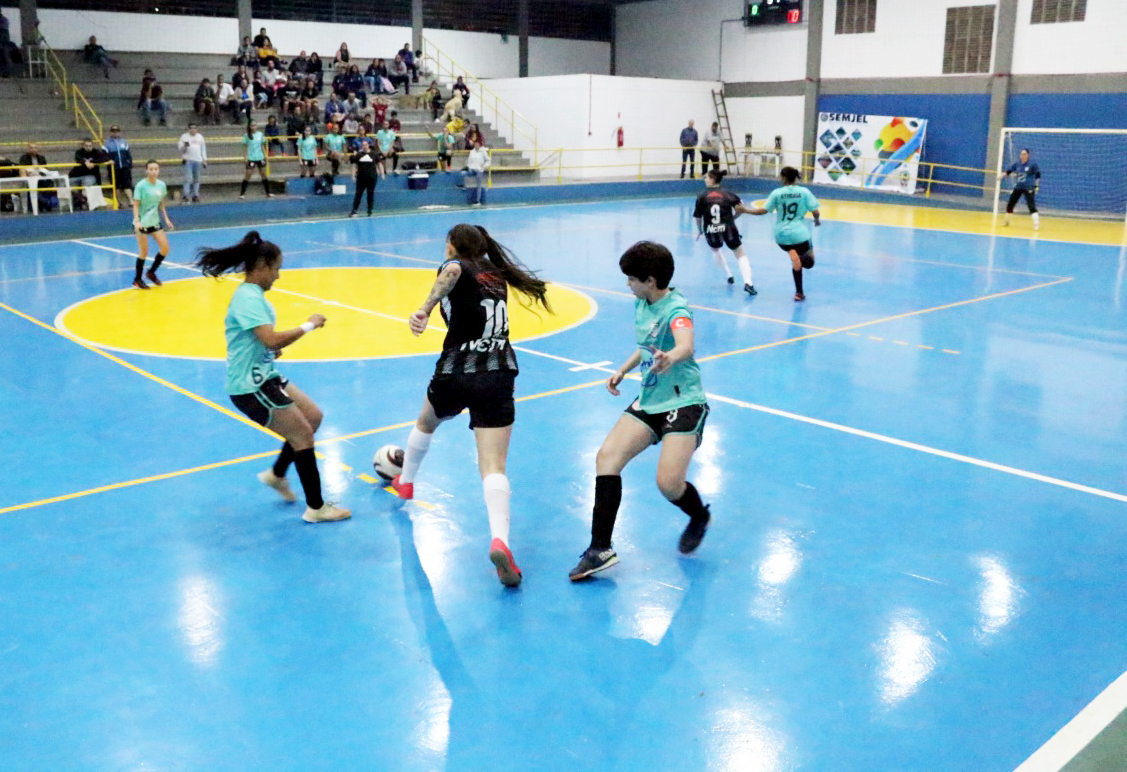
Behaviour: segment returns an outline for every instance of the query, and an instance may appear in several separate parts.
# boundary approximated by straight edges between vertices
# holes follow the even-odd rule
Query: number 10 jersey
[[[518,371],[516,357],[508,338],[509,330],[507,307],[507,284],[495,267],[487,261],[452,260],[444,263],[439,269],[439,273],[450,263],[459,263],[462,271],[456,284],[440,305],[441,313],[447,327],[443,350],[436,364],[435,375],[448,375],[498,371]]]

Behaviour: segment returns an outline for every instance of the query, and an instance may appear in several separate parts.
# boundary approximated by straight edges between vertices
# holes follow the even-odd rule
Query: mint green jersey
[[[658,374],[652,372],[653,356],[650,347],[665,351],[673,349],[675,345],[673,330],[676,319],[678,327],[691,327],[693,317],[686,300],[679,290],[673,289],[664,298],[652,304],[643,299],[637,299],[635,306],[635,333],[641,356],[641,368],[642,384],[639,403],[642,410],[649,413],[667,412],[673,409],[706,402],[706,396],[702,386],[699,366],[691,357],[675,364],[666,372]]]
[[[246,394],[256,392],[266,380],[278,375],[274,363],[275,355],[255,336],[254,329],[262,325],[276,323],[276,314],[270,303],[266,300],[264,291],[259,285],[244,281],[236,290],[230,302],[225,319],[225,334],[227,346],[227,375],[226,390],[230,395]]]
[[[159,207],[167,194],[167,187],[164,181],[158,179],[155,183],[150,183],[147,179],[143,179],[135,185],[133,196],[138,203],[139,220],[142,228],[160,227]]]
[[[804,220],[807,213],[819,208],[819,203],[814,195],[804,187],[796,185],[788,185],[776,189],[770,194],[764,208],[769,212],[777,212],[777,219],[774,227],[776,243],[780,245],[795,245],[811,240],[810,232]]]
[[[302,135],[297,141],[298,153],[301,160],[309,161],[316,160],[317,156],[317,138],[311,135],[307,137]]]
[[[241,140],[246,147],[246,158],[248,162],[260,162],[265,160],[264,151],[264,137],[263,132],[259,130],[249,137],[244,133]]]
[[[324,139],[324,143],[326,150],[341,153],[344,148],[344,135],[333,133],[328,133]]]

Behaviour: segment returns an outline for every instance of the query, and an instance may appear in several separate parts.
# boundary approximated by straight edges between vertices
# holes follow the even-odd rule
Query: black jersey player
[[[725,245],[735,253],[744,283],[744,290],[750,295],[756,295],[752,277],[752,270],[744,249],[738,228],[735,223],[736,214],[746,211],[739,196],[732,192],[719,187],[726,173],[720,170],[712,170],[705,175],[706,190],[697,197],[694,213],[698,228],[698,237],[703,234],[709,246],[713,251],[714,261],[726,272],[728,284],[734,283],[734,278],[720,248]]]

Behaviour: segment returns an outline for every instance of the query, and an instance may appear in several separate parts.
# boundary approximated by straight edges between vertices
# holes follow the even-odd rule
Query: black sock
[[[135,280],[141,280],[145,262],[145,260],[141,258],[137,258],[135,266]]]
[[[614,526],[622,495],[622,483],[620,475],[596,475],[595,498],[592,521],[592,534],[591,547],[602,551],[610,548]]]
[[[678,500],[672,502],[693,520],[697,520],[708,515],[707,510],[703,504],[698,492],[691,482],[686,482],[686,487],[684,492]]]
[[[270,192],[269,185],[269,179],[264,177],[261,179],[264,191],[268,196]]]
[[[793,277],[797,295],[798,294],[803,294],[803,285],[802,270],[792,270]]]
[[[321,481],[313,448],[294,451],[294,462],[305,494],[307,506],[313,509],[320,509],[324,504],[321,489]]]
[[[245,195],[249,180],[244,179],[241,184],[240,195]]]
[[[285,477],[289,466],[293,463],[295,451],[290,443],[286,442],[283,446],[273,466],[273,474],[279,478]]]
[[[154,260],[153,264],[150,269],[150,273],[155,273],[166,257],[166,255],[158,253]]]

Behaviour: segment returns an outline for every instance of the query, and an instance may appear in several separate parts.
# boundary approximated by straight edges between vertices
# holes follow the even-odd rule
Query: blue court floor
[[[754,299],[726,284],[703,241],[694,241],[690,200],[665,199],[414,214],[261,227],[286,252],[286,269],[427,268],[441,260],[445,230],[459,221],[481,223],[545,278],[589,295],[595,315],[555,334],[519,344],[518,414],[509,461],[513,511],[512,548],[526,578],[518,592],[501,588],[487,556],[489,535],[471,437],[464,416],[440,428],[408,505],[368,480],[376,447],[404,443],[433,367],[433,355],[278,363],[326,412],[319,445],[325,487],[355,513],[349,522],[311,526],[255,479],[279,443],[230,414],[222,361],[104,350],[62,335],[60,311],[128,285],[135,246],[132,236],[0,248],[0,768],[7,770],[329,769],[430,770],[974,770],[1014,770],[1127,669],[1123,576],[1127,565],[1127,325],[1124,248],[1052,240],[1050,233],[1000,236],[844,223],[827,204],[803,304],[794,303],[789,263],[773,243],[767,218],[740,218],[759,293]],[[657,492],[653,449],[627,468],[615,542],[622,563],[583,585],[566,578],[588,541],[596,449],[638,386],[612,398],[601,381],[632,352],[632,302],[616,259],[638,239],[664,241],[678,259],[674,283],[694,305],[697,352],[713,412],[689,475],[712,508],[713,526],[696,556],[680,558],[675,546],[685,518]],[[195,247],[236,242],[242,228],[173,233],[171,262],[188,263]],[[161,317],[161,337],[222,336],[222,327],[187,328]],[[273,294],[281,328],[302,322]],[[126,314],[138,291],[117,295]],[[166,280],[193,276],[169,265]]]

